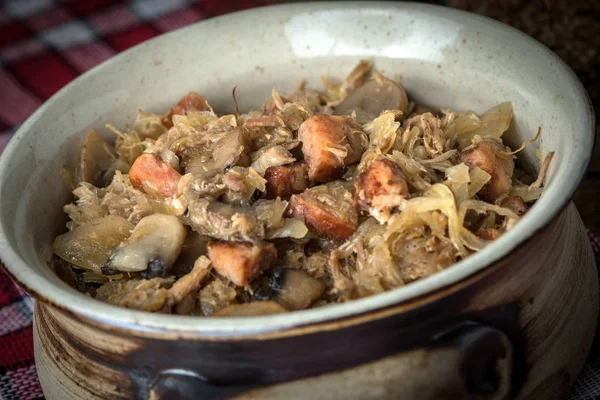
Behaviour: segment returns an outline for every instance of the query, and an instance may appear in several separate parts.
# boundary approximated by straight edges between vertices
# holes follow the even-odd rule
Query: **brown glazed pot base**
[[[44,393],[48,399],[186,399],[209,398],[264,399],[309,398],[330,399],[454,399],[558,399],[562,397],[581,369],[594,337],[598,312],[598,276],[592,251],[578,213],[571,203],[550,226],[501,261],[457,284],[390,308],[342,320],[288,330],[283,332],[232,339],[195,337],[192,333],[181,334],[131,331],[100,324],[38,302],[35,311],[34,340],[36,363]]]

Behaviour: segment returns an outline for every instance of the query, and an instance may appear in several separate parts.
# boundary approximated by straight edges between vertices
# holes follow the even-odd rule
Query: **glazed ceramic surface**
[[[484,400],[529,399],[560,400],[581,369],[593,340],[598,312],[598,276],[592,251],[583,224],[571,203],[548,227],[502,260],[458,283],[392,307],[345,319],[272,333],[211,339],[174,332],[144,332],[132,329],[119,329],[37,302],[34,323],[34,344],[37,370],[45,395],[49,400],[180,399],[216,398],[255,399],[401,399],[405,400],[468,399]]]
[[[231,336],[278,330],[368,312],[405,301],[455,283],[479,271],[508,254],[554,219],[565,205],[581,179],[591,155],[593,118],[585,92],[578,80],[559,58],[530,38],[510,28],[487,19],[446,8],[400,3],[369,3],[320,2],[257,9],[203,22],[149,41],[114,58],[77,79],[49,100],[19,129],[0,159],[0,256],[11,274],[33,294],[56,306],[111,325],[157,331],[190,331],[207,336]],[[103,304],[66,286],[46,265],[47,247],[66,222],[61,208],[71,198],[60,177],[61,166],[75,161],[83,134],[92,127],[109,135],[103,127],[109,122],[119,127],[132,123],[138,109],[161,114],[191,89],[207,97],[217,111],[232,111],[231,88],[238,84],[237,96],[241,108],[257,107],[268,98],[274,85],[282,95],[292,91],[301,79],[318,88],[322,75],[343,78],[361,58],[372,58],[378,71],[391,76],[399,74],[411,100],[429,105],[481,112],[502,101],[512,101],[515,113],[513,126],[506,137],[513,147],[534,136],[540,125],[543,133],[538,145],[544,154],[555,151],[543,196],[515,228],[483,251],[435,275],[390,292],[341,305],[274,316],[236,319],[205,319],[144,313]],[[539,166],[531,145],[519,156],[532,171]]]

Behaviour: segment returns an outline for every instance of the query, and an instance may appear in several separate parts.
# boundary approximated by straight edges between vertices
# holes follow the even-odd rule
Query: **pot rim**
[[[346,2],[329,1],[294,4],[280,4],[242,11],[218,17],[161,35],[115,56],[75,79],[42,105],[18,130],[0,157],[0,183],[9,177],[7,171],[20,139],[33,133],[29,129],[56,99],[68,96],[72,89],[108,65],[139,52],[150,50],[152,45],[180,34],[191,33],[199,26],[218,19],[222,25],[255,17],[265,18],[265,14],[282,12],[289,15],[301,12],[335,10],[382,10],[392,13],[415,11],[467,25],[472,24],[486,30],[490,35],[501,34],[536,52],[540,60],[552,63],[557,76],[573,87],[575,100],[580,103],[580,114],[573,117],[583,122],[584,132],[578,132],[582,144],[569,160],[568,171],[557,171],[554,181],[539,200],[514,228],[489,245],[485,250],[472,255],[452,266],[429,277],[390,291],[346,303],[270,316],[222,318],[215,317],[205,318],[187,316],[156,314],[128,309],[103,303],[30,272],[28,265],[9,244],[10,233],[0,222],[0,255],[9,274],[27,291],[41,301],[101,323],[135,331],[173,332],[178,331],[192,332],[201,336],[242,336],[251,334],[272,332],[350,317],[399,304],[454,284],[490,266],[521,246],[552,222],[566,205],[584,176],[592,156],[594,140],[594,116],[592,106],[585,90],[575,74],[559,57],[534,39],[512,27],[486,17],[455,9],[425,4],[378,2]]]

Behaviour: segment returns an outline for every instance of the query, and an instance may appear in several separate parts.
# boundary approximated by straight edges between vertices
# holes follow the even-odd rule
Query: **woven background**
[[[48,0],[0,0],[0,152],[21,123],[48,98],[72,79],[121,51],[160,34],[201,20],[237,10],[271,4],[278,1],[160,0],[78,0],[70,1]],[[490,2],[463,0],[427,1],[469,10],[493,17],[517,27],[546,44],[564,58],[580,77],[595,104],[600,104],[600,44],[600,2],[570,1],[536,1],[506,0]],[[33,300],[18,289],[0,269],[0,400],[43,399],[34,366],[31,323]],[[596,198],[600,190],[600,156],[597,152],[587,178],[574,198],[587,224],[597,260],[600,254],[600,240],[593,232],[600,232],[600,210]],[[600,343],[596,343],[580,377],[567,397],[574,400],[600,398]]]

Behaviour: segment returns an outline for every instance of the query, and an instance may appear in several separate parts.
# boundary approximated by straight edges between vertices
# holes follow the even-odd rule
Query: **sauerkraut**
[[[552,152],[540,161],[538,177],[529,175],[515,163],[517,153],[534,140],[513,151],[502,140],[511,124],[514,108],[506,101],[480,114],[470,110],[433,109],[412,103],[400,83],[373,71],[373,62],[362,60],[341,83],[324,76],[322,92],[301,84],[295,92],[283,97],[275,89],[260,110],[239,111],[234,89],[235,114],[218,114],[202,96],[191,92],[161,116],[140,111],[132,127],[119,129],[109,124],[106,133],[91,130],[86,137],[77,166],[64,168],[62,175],[75,199],[63,208],[69,219],[66,232],[54,240],[52,266],[63,279],[77,289],[109,304],[152,312],[205,316],[265,315],[344,302],[394,289],[439,272],[480,250],[512,228],[542,194],[544,178],[552,158]]]

